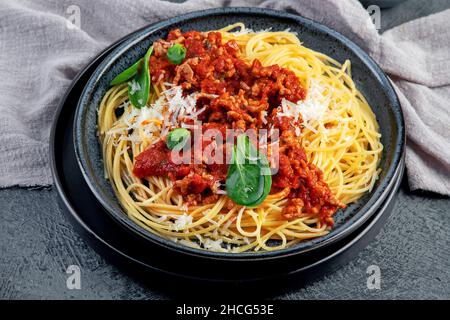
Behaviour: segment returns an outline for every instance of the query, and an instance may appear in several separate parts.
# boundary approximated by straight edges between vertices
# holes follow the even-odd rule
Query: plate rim
[[[89,62],[77,75],[72,82],[59,104],[52,123],[50,138],[50,159],[52,176],[57,190],[59,202],[64,206],[63,211],[71,217],[73,224],[73,220],[86,232],[93,238],[101,244],[122,258],[127,259],[139,266],[154,272],[162,272],[163,274],[188,280],[214,281],[213,280],[194,276],[188,276],[184,274],[162,269],[141,261],[128,254],[122,250],[117,248],[104,239],[95,231],[79,216],[77,211],[73,206],[72,202],[68,197],[63,182],[60,177],[61,173],[56,162],[55,151],[57,140],[56,135],[60,118],[70,92],[71,92],[84,73],[94,64],[105,54],[101,53]],[[249,279],[250,282],[270,280],[279,277],[294,276],[304,272],[311,272],[313,268],[328,262],[348,250],[356,244],[356,242],[370,232],[377,221],[385,215],[385,211],[378,210],[372,220],[354,239],[340,247],[335,251],[307,265],[279,274],[272,274],[262,278]],[[389,196],[392,200],[387,200],[381,205],[386,207],[390,204],[386,201],[395,201],[393,198],[398,190],[398,186],[401,182],[401,175],[396,180],[396,188],[391,192]],[[224,284],[234,283],[239,280],[223,280]],[[94,246],[94,250],[104,256],[103,252],[99,252]],[[90,243],[92,239],[85,240]],[[401,166],[402,174],[404,166]],[[404,157],[402,161],[404,165]]]

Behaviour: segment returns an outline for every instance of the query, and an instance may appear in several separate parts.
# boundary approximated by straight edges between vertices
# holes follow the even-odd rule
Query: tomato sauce
[[[245,130],[250,128],[259,129],[272,125],[280,130],[280,139],[279,172],[272,177],[272,193],[289,188],[289,201],[283,212],[286,219],[293,219],[305,212],[317,214],[321,221],[329,225],[333,224],[332,214],[343,205],[336,200],[325,182],[321,170],[309,163],[299,139],[295,135],[293,126],[289,118],[279,118],[275,115],[283,98],[295,103],[305,98],[307,92],[293,72],[277,65],[263,66],[258,59],[250,63],[240,58],[239,46],[233,40],[224,42],[219,32],[204,33],[193,31],[183,33],[177,29],[171,31],[166,40],[161,40],[154,43],[154,53],[150,59],[150,74],[154,83],[169,82],[182,87],[185,93],[198,92],[210,96],[197,100],[197,108],[206,107],[197,119],[203,122],[202,127],[203,132],[210,128],[220,129],[225,142],[225,130],[229,128]],[[208,199],[214,199],[212,192],[217,182],[225,183],[228,164],[207,164],[200,154],[193,154],[191,158],[200,157],[200,164],[185,164],[177,165],[172,161],[170,153],[164,142],[161,141],[151,146],[136,157],[133,173],[138,177],[142,178],[153,175],[170,177],[174,182],[175,190],[186,197],[189,204],[199,204]],[[181,65],[173,65],[167,58],[167,49],[175,43],[181,43],[186,49],[186,56]],[[215,152],[223,153],[223,160],[230,156],[224,143],[220,144],[216,145]],[[203,141],[202,148],[207,149],[213,141]],[[264,115],[268,115],[268,119],[264,122]]]
[[[133,172],[134,175],[139,178],[143,178],[149,176],[169,176],[176,179],[181,178],[189,174],[190,169],[189,166],[176,164],[171,160],[171,150],[168,149],[164,141],[160,141],[152,145],[142,152],[136,157]]]

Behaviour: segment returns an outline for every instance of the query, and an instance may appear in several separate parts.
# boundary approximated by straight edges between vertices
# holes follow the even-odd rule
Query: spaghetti
[[[333,224],[332,215],[340,208],[357,200],[372,189],[379,174],[378,165],[382,149],[377,121],[369,105],[352,80],[350,60],[341,64],[326,55],[303,46],[295,34],[289,31],[273,32],[269,31],[253,32],[239,22],[214,32],[207,33],[172,31],[166,39],[153,43],[154,52],[149,61],[152,82],[146,107],[138,109],[130,103],[130,85],[121,84],[113,86],[105,95],[99,107],[98,118],[99,135],[102,146],[106,178],[110,180],[119,201],[130,219],[150,232],[191,247],[224,252],[236,252],[283,249],[304,240],[319,237],[328,233]],[[175,166],[170,162],[164,141],[173,128],[191,128],[195,120],[204,120],[207,126],[217,128],[232,127],[280,129],[280,169],[272,178],[272,192],[257,206],[238,205],[230,199],[223,188],[227,165],[213,169],[202,163],[202,175],[196,166]],[[175,65],[161,58],[174,43],[182,43],[187,49],[185,63]],[[212,49],[224,56],[222,67],[220,59],[211,60],[207,66],[214,69],[214,75],[205,75],[203,80],[201,65]],[[246,110],[236,116],[234,107],[229,107],[230,101],[246,105]],[[207,77],[217,77],[218,69],[225,74],[226,81],[208,81]],[[260,93],[265,88],[278,88],[271,91]],[[285,172],[293,170],[290,176]]]

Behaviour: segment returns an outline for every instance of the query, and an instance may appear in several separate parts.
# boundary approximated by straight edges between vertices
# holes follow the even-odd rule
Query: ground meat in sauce
[[[251,128],[269,128],[263,119],[268,114],[268,121],[280,130],[280,150],[279,172],[273,176],[272,193],[289,188],[289,201],[283,212],[285,219],[293,219],[305,212],[317,214],[321,221],[329,225],[333,223],[332,215],[342,204],[337,201],[324,181],[321,170],[308,162],[299,138],[294,134],[295,130],[289,118],[276,118],[277,109],[283,98],[295,102],[305,99],[306,92],[293,72],[275,65],[265,67],[256,59],[250,64],[240,58],[239,47],[235,41],[223,42],[220,32],[201,33],[194,30],[184,33],[177,29],[170,32],[166,40],[160,40],[154,43],[154,53],[150,59],[150,71],[153,83],[169,82],[182,87],[185,93],[200,92],[205,96],[197,101],[197,108],[206,107],[205,111],[199,115],[198,120],[203,122],[203,130],[210,128],[219,128],[225,137],[226,128],[240,129],[245,130]],[[224,184],[228,167],[226,164],[205,164],[203,158],[200,164],[175,165],[163,140],[147,149],[135,158],[134,174],[141,178],[153,175],[170,177],[174,182],[175,190],[184,196],[189,204],[212,203],[218,199],[218,195],[212,192],[218,181]],[[187,48],[186,57],[182,64],[177,66],[169,62],[166,56],[167,50],[173,43],[181,43]],[[215,147],[217,152],[223,152],[226,158],[225,145]],[[211,141],[203,142],[203,148],[207,148]]]

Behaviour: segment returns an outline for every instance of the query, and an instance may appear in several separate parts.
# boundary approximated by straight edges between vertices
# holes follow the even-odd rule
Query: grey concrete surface
[[[58,206],[56,191],[50,188],[37,190],[12,188],[0,190],[0,299],[163,299],[171,297],[157,291],[151,285],[145,285],[120,271],[97,254],[77,234]],[[337,271],[305,287],[276,297],[280,299],[450,299],[450,199],[427,193],[411,193],[404,181],[392,214],[376,240],[350,262]],[[426,15],[450,7],[450,1],[429,1],[409,0],[397,7],[382,11],[382,31],[416,17]],[[81,266],[81,290],[68,290],[66,268],[73,264]],[[381,271],[381,289],[372,291],[367,288],[367,268],[372,265],[378,265]]]
[[[9,299],[59,299],[63,298],[92,299],[164,299],[170,296],[154,290],[151,285],[143,285],[104,260],[79,237],[58,206],[56,192],[50,189],[36,190],[27,190],[14,188],[0,191],[0,209],[2,222],[0,226],[0,298]],[[337,271],[324,277],[308,286],[275,298],[282,299],[438,299],[450,298],[450,199],[427,194],[414,194],[408,191],[407,185],[403,183],[393,213],[377,238],[352,261]],[[68,290],[66,284],[67,277],[66,268],[73,264],[81,266],[81,290]],[[367,290],[367,268],[372,265],[378,265],[381,271],[381,290]]]

